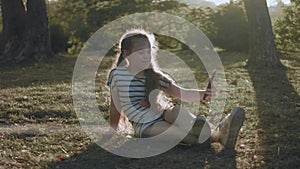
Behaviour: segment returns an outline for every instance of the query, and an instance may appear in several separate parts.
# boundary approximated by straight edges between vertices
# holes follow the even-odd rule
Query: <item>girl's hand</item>
[[[206,89],[205,94],[206,94],[206,98],[204,99],[209,100],[212,98],[212,89]]]
[[[201,93],[203,93],[200,102],[202,102],[206,100],[210,100],[212,97],[212,89],[208,89],[208,88]]]
[[[205,91],[204,92],[203,96],[201,100],[201,102],[205,101],[206,100],[210,100],[211,99],[213,94],[212,93],[214,90],[215,92],[215,87],[213,83],[212,82],[211,78],[209,76],[208,82],[209,80],[208,85]]]

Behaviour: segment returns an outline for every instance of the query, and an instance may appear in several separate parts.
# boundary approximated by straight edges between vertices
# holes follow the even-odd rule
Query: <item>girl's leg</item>
[[[183,128],[187,131],[189,127],[189,125],[194,124],[192,128],[189,132],[189,134],[195,135],[197,138],[198,136],[199,138],[200,132],[203,137],[203,140],[200,139],[201,142],[207,140],[210,136],[211,130],[209,125],[206,121],[206,119],[200,116],[196,116],[193,114],[184,109],[177,105],[175,105],[175,106],[169,109],[164,113],[164,117],[166,121],[173,124],[174,123],[176,123],[179,127]],[[180,118],[177,119],[178,115],[179,116],[180,110],[182,114],[181,114]],[[189,123],[191,124],[186,124]]]
[[[166,121],[170,123],[174,123],[176,120],[179,114],[180,110],[180,106],[176,105],[168,109],[164,112],[164,118]],[[186,116],[190,116],[188,118],[190,117],[191,119],[195,118],[195,115],[194,115],[189,112],[188,113],[187,111]],[[186,120],[185,122],[179,121],[176,122],[179,123],[186,123]],[[183,108],[182,111],[184,111]],[[178,120],[180,120],[179,118]]]
[[[181,128],[176,125],[171,124],[165,121],[159,121],[148,127],[143,131],[143,135],[144,135],[147,137],[155,136],[160,134],[162,133],[172,126],[173,127],[175,127],[174,132],[167,135],[166,136],[166,141],[172,139],[172,138],[176,139],[182,137],[180,136],[185,135],[185,138],[181,141],[187,144],[196,144],[198,143],[198,139],[195,135],[187,134],[187,136],[186,133]]]
[[[189,126],[195,122],[196,116],[189,112],[181,108],[177,105],[174,106],[168,109],[164,112],[164,119],[168,122],[172,124],[174,124],[174,123],[187,132],[191,132],[189,130],[190,127]],[[184,111],[181,114],[180,113],[179,115],[180,111]],[[179,117],[178,119],[176,118]],[[189,122],[190,124],[188,124]],[[193,134],[192,132],[191,134]]]

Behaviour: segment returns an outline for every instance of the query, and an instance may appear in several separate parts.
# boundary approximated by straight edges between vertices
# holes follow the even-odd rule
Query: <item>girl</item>
[[[199,138],[210,138],[211,143],[218,141],[226,148],[234,148],[239,131],[244,119],[244,111],[240,108],[235,108],[230,115],[225,118],[224,122],[220,124],[216,130],[211,132],[210,127],[205,119],[200,116],[195,116],[191,113],[184,110],[178,106],[166,101],[161,92],[186,102],[202,102],[203,95],[207,95],[206,99],[210,99],[212,94],[210,89],[203,90],[195,89],[186,89],[177,85],[171,78],[159,70],[155,59],[157,48],[156,42],[153,34],[148,33],[143,30],[133,30],[124,34],[121,38],[119,44],[119,52],[118,57],[108,77],[107,85],[110,86],[111,99],[110,110],[110,124],[113,129],[118,130],[123,130],[132,125],[135,135],[141,138],[155,136],[160,134],[167,130],[170,126],[176,127],[176,133],[172,133],[172,137],[178,137],[186,134],[182,142],[189,144],[197,144],[204,141]],[[193,122],[192,130],[187,131],[186,125],[189,121]],[[176,119],[179,113],[185,113],[187,118]]]

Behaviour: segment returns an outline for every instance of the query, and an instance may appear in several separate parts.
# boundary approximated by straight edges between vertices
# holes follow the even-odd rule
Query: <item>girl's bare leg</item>
[[[184,135],[187,135],[184,137],[185,138],[181,141],[187,144],[197,144],[198,142],[198,138],[194,135],[190,134],[186,134],[186,132],[181,129],[183,128],[178,127],[178,126],[165,121],[159,121],[148,127],[143,131],[143,135],[149,137],[158,135],[162,133],[171,127],[171,126],[174,127],[173,133],[168,133],[170,134],[166,135],[166,141],[173,138],[176,139],[177,139],[183,136]]]
[[[171,108],[166,110],[164,114],[164,119],[170,123],[172,123],[172,125],[175,121],[177,123],[175,124],[182,125],[186,123],[195,118],[195,115],[191,114],[193,113],[188,112],[182,108],[179,107],[181,106],[175,105],[175,106]],[[182,112],[182,116],[180,117],[186,117],[183,119],[184,118],[180,118],[176,121],[177,118],[180,112],[181,110]]]
[[[184,130],[190,133],[188,134],[194,135],[197,137],[199,137],[201,130],[201,128],[199,132],[199,129],[191,129],[189,132],[188,130],[190,127],[190,125],[193,124],[196,117],[196,116],[184,109],[177,105],[173,106],[175,107],[169,109],[164,113],[164,117],[166,121],[172,124],[174,123],[178,125],[180,127],[184,129],[186,129]],[[218,133],[213,132],[215,131],[211,131],[210,126],[206,122],[203,126],[203,141],[207,140],[207,138],[211,137],[211,142],[215,142],[218,141]],[[177,119],[178,115],[180,118]],[[179,113],[181,113],[180,117],[179,114]],[[187,123],[191,123],[191,124],[187,124]]]

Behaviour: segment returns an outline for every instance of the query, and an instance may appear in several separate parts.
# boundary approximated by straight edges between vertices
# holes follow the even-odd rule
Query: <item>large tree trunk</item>
[[[280,67],[281,65],[280,59],[276,49],[272,27],[270,18],[267,6],[266,0],[244,0],[244,2],[248,19],[249,27],[249,53],[248,64],[250,67],[254,66],[254,67],[258,66],[265,67]]]
[[[22,0],[1,0],[2,6],[3,27],[4,43],[5,47],[0,61],[3,64],[26,63],[38,62],[48,59],[52,54],[49,37],[48,22],[45,0],[28,0],[25,7]]]
[[[24,5],[22,1],[23,0],[1,0],[1,9],[2,13],[3,31],[2,33],[3,37],[3,42],[4,46],[3,50],[3,54],[0,58],[2,62],[9,62],[14,58],[12,57],[7,57],[9,56],[13,56],[17,55],[17,51],[22,42],[22,38],[24,33],[25,27],[25,14],[26,14]]]

